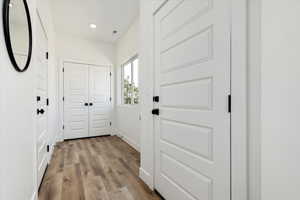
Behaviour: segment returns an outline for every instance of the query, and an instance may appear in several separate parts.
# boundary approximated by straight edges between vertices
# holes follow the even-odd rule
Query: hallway
[[[39,200],[159,200],[160,198],[149,189],[140,179],[138,174],[140,163],[140,157],[139,153],[119,138],[115,136],[109,137],[100,137],[87,139],[73,140],[59,143],[54,150],[53,156],[42,183],[39,192]]]

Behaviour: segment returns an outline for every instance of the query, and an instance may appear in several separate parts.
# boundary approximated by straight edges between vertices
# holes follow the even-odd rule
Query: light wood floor
[[[52,160],[48,168],[42,183],[39,193],[39,200],[160,200],[160,198],[149,189],[141,180],[138,176],[140,161],[140,157],[139,153],[116,136],[110,137],[101,137],[88,139],[74,140],[61,143],[57,145],[54,151]]]

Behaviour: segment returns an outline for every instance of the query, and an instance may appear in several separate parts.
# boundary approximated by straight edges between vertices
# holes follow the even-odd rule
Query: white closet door
[[[106,135],[110,134],[109,130],[110,124],[110,108],[111,110],[110,103],[110,68],[102,66],[90,66],[89,69],[89,126],[89,136],[99,136]]]
[[[89,110],[88,104],[89,86],[89,69],[86,65],[66,62],[64,65],[64,129],[64,139],[70,139],[88,137],[89,127],[89,114],[88,116]]]
[[[155,118],[155,145],[156,155],[155,188],[168,200],[230,200],[230,113],[228,113],[228,96],[230,89],[230,0],[170,0],[155,16],[155,42],[156,92],[160,97],[159,107],[160,115]]]
[[[38,19],[37,24],[37,43],[36,41],[37,49],[36,57],[37,67],[37,125],[37,150],[38,180],[38,184],[40,184],[48,163],[49,156],[47,151],[47,147],[49,143],[48,128],[48,110],[47,106],[48,88],[48,62],[46,56],[47,51],[48,47],[48,41],[45,33],[42,26],[40,18],[37,16]],[[20,54],[17,59],[25,59]]]

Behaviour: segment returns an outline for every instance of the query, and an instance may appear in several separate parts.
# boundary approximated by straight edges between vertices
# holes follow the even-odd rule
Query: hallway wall
[[[76,36],[66,35],[58,32],[56,39],[56,47],[58,56],[60,61],[65,60],[71,60],[84,62],[92,64],[105,65],[113,65],[115,57],[115,50],[113,44],[99,41],[94,41],[79,37]]]
[[[300,62],[299,58],[300,46],[300,25],[296,23],[300,16],[300,2],[297,0],[275,1],[269,0],[262,0],[262,68],[261,72],[262,78],[262,145],[261,163],[262,169],[261,173],[262,179],[262,200],[300,199],[299,184],[300,186],[300,173],[299,169],[300,165],[299,155],[300,151],[300,147],[299,143],[300,139],[299,115],[300,107],[300,96],[299,92],[300,78]]]
[[[139,45],[139,18],[138,16],[131,25],[126,33],[117,41],[116,48],[116,66],[115,70],[116,78],[116,97],[117,97],[115,114],[116,118],[116,132],[127,142],[139,151],[140,148],[141,123],[140,118],[140,104],[136,105],[122,105],[121,96],[121,66],[130,59],[139,53],[138,49]],[[139,68],[143,67],[140,64]],[[142,84],[141,80],[139,83]]]
[[[9,59],[4,40],[2,19],[1,21],[0,28],[0,39],[1,43],[0,48],[0,64],[1,68],[0,79],[1,90],[0,103],[0,109],[1,137],[0,141],[1,163],[0,167],[1,175],[0,181],[1,183],[0,199],[7,200],[29,200],[33,198],[36,190],[36,166],[35,133],[35,125],[36,107],[35,103],[36,99],[35,89],[36,71],[36,67],[34,57],[29,68],[25,73],[19,73],[15,71]],[[36,20],[35,17],[36,1],[34,0],[27,1],[32,17],[33,32],[35,29]],[[2,8],[0,14],[2,17]],[[32,53],[35,54],[35,48]]]

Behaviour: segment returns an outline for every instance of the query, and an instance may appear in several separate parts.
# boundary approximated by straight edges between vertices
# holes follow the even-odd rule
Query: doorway
[[[95,65],[71,62],[64,62],[63,75],[64,73],[64,95],[63,99],[64,105],[64,139],[72,139],[108,135],[110,134],[111,120],[111,74],[109,66],[99,66]]]
[[[155,150],[155,187],[166,199],[179,200],[191,200],[197,199],[210,200],[231,200],[231,134],[230,130],[231,118],[231,76],[231,69],[230,6],[230,1],[216,1],[213,6],[211,1],[189,1],[169,1],[154,15],[155,59],[154,63],[155,69],[155,108],[152,113],[154,114]]]

